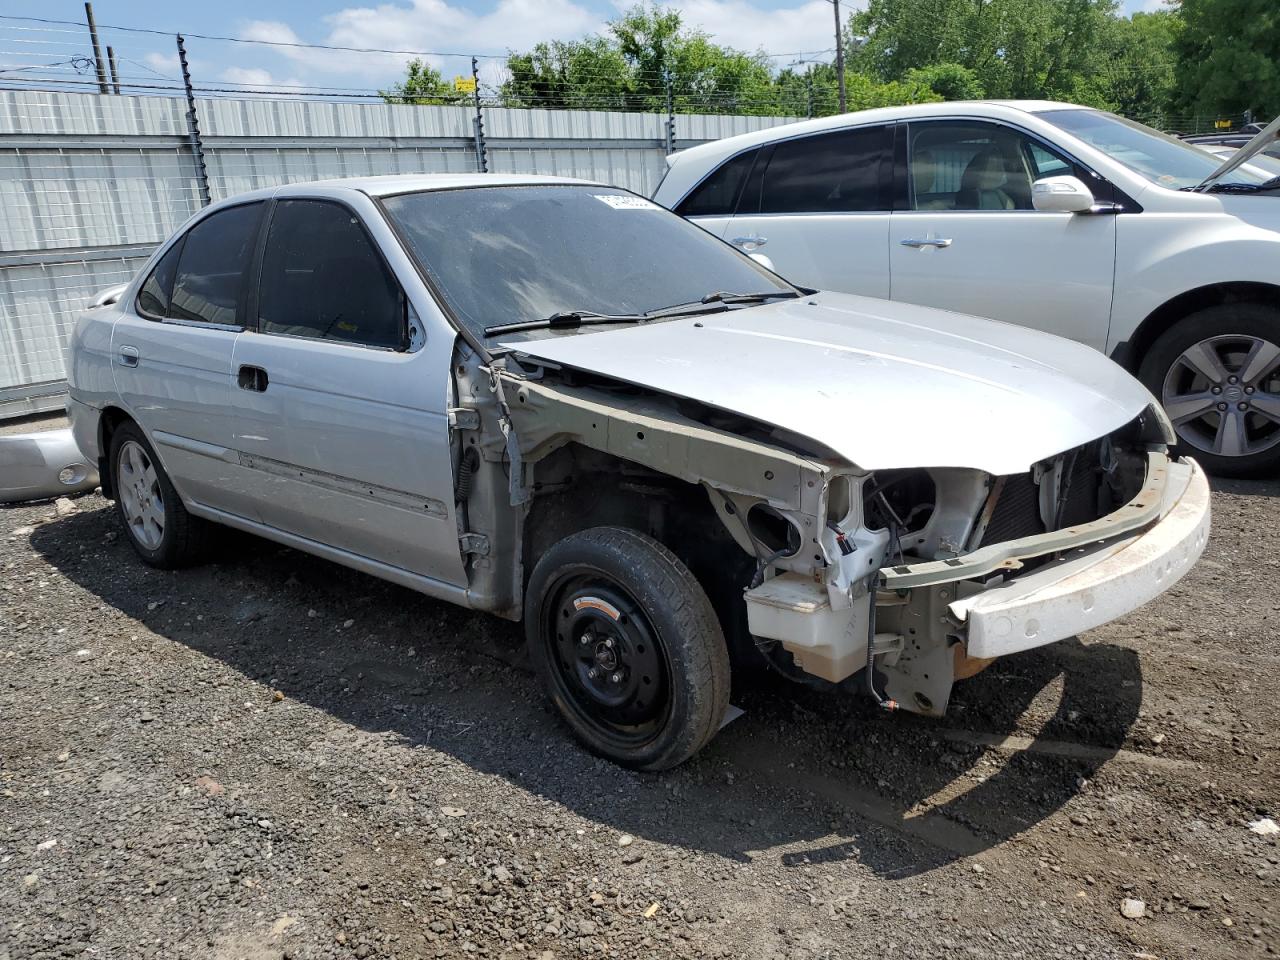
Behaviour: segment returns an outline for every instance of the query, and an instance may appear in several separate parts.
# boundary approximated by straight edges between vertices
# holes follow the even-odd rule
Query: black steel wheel
[[[729,663],[722,632],[707,597],[691,573],[663,545],[633,530],[606,527],[592,529],[566,538],[547,552],[535,567],[526,596],[526,630],[532,655],[556,707],[588,748],[619,763],[642,769],[664,769],[678,764],[700,749],[716,732],[728,705]]]

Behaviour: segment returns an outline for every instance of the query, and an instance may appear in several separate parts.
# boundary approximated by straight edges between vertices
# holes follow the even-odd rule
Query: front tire
[[[191,565],[203,558],[208,535],[209,523],[189,514],[142,430],[131,421],[116,427],[111,439],[110,461],[117,513],[135,550],[143,561],[157,568],[170,569]]]
[[[1177,453],[1195,457],[1211,474],[1235,477],[1265,477],[1280,472],[1280,310],[1263,304],[1239,303],[1207,307],[1180,320],[1158,338],[1141,363],[1139,378],[1163,404],[1178,434]]]
[[[694,576],[669,549],[644,534],[625,528],[599,527],[571,535],[549,549],[535,566],[525,596],[525,627],[532,658],[557,709],[581,741],[594,752],[627,767],[648,770],[670,769],[692,756],[714,736],[724,718],[729,703],[730,667],[724,636],[710,602]]]

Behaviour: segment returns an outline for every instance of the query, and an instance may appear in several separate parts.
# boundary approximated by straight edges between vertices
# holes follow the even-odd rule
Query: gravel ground
[[[215,563],[180,573],[154,572],[135,559],[106,500],[88,495],[60,515],[48,504],[0,510],[0,960],[52,957],[154,958],[677,957],[809,958],[956,957],[1240,958],[1280,952],[1280,838],[1250,832],[1248,822],[1280,815],[1280,753],[1275,736],[1280,695],[1280,484],[1217,483],[1210,552],[1178,587],[1139,613],[1083,637],[1004,660],[958,688],[946,720],[878,716],[863,700],[761,684],[737,697],[745,711],[691,764],[659,776],[626,772],[581,752],[544,702],[522,656],[517,629],[253,538],[229,535]],[[1140,918],[1122,915],[1124,899],[1143,901]]]

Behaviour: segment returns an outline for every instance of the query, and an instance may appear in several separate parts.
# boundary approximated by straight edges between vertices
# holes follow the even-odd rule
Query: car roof
[[[949,101],[875,108],[798,122],[788,122],[756,131],[698,145],[672,155],[667,161],[672,164],[696,157],[717,157],[727,152],[736,152],[749,147],[784,139],[857,125],[890,122],[927,117],[964,115],[967,111],[979,116],[1012,119],[1018,114],[1030,114],[1063,109],[1094,110],[1077,104],[1046,100],[976,100],[972,101]]]
[[[245,192],[226,199],[234,202],[271,197],[304,196],[316,192],[350,191],[376,197],[415,192],[501,186],[552,184],[604,187],[609,185],[581,179],[543,175],[498,174],[481,173],[429,174],[423,173],[326,179],[302,181]],[[219,207],[228,201],[220,201]]]

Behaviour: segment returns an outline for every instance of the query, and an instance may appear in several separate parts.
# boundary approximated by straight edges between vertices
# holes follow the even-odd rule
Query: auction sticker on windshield
[[[650,210],[663,209],[658,205],[642,197],[630,195],[593,195],[597,199],[616,209],[643,209]]]

